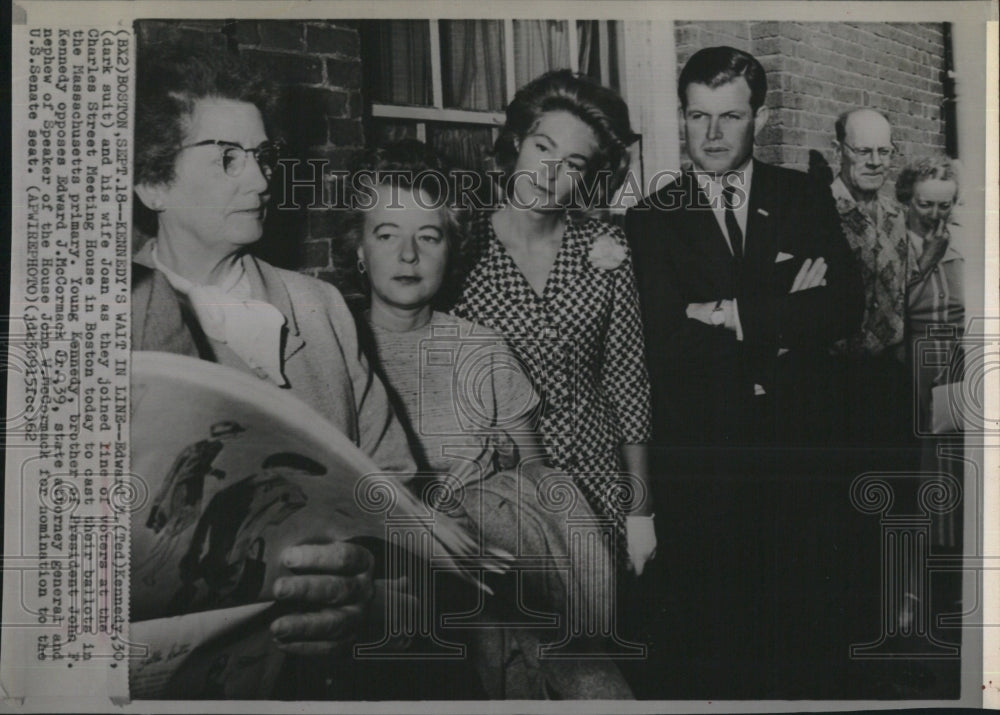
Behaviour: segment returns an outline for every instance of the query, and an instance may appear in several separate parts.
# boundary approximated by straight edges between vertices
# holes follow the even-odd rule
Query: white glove
[[[641,576],[647,563],[655,557],[657,544],[654,526],[654,515],[644,516],[631,516],[626,516],[625,522],[628,552],[632,568],[637,576]]]

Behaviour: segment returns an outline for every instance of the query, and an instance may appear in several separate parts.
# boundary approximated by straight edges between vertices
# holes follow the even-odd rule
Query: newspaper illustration
[[[242,707],[288,712],[439,709],[440,699],[477,712],[676,710],[768,711],[1000,706],[998,510],[1000,316],[997,245],[998,2],[579,2],[417,3],[314,0],[306,3],[22,0],[13,4],[10,306],[4,318],[6,397],[0,692],[5,710],[125,710]]]
[[[169,353],[137,352],[132,362],[131,449],[133,482],[147,498],[137,502],[131,518],[131,642],[148,653],[133,667],[132,698],[165,694],[152,689],[146,668],[183,667],[186,655],[230,632],[261,609],[241,607],[274,600],[268,595],[283,569],[278,557],[286,546],[360,539],[388,547],[386,519],[423,520],[434,541],[419,538],[410,542],[418,557],[473,580],[452,558],[476,555],[477,542],[459,526],[440,517],[406,488],[406,475],[381,474],[375,465],[332,425],[298,401],[236,370]],[[280,657],[267,632],[267,620],[256,619],[259,633],[248,636],[248,651],[213,652],[219,668],[189,669],[187,677],[174,676],[172,697],[210,698],[211,684],[195,688],[193,672],[213,682],[231,697],[260,697],[268,681],[260,672],[237,669],[244,688],[225,681],[239,662],[272,667]],[[366,512],[364,490],[382,489],[392,508]],[[500,569],[503,561],[481,558],[478,567]],[[222,668],[224,659],[232,659],[233,668]]]

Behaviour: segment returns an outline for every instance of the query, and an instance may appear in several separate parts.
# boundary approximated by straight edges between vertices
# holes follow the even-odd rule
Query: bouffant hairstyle
[[[751,91],[750,106],[755,113],[764,104],[767,91],[767,83],[765,70],[758,60],[748,53],[730,46],[716,46],[702,49],[692,55],[682,69],[678,82],[677,89],[681,110],[687,107],[687,89],[690,84],[702,84],[714,89],[741,77],[746,81]]]
[[[617,92],[571,70],[557,70],[543,74],[518,90],[506,110],[506,120],[494,145],[494,158],[499,168],[509,177],[517,161],[519,144],[533,131],[544,114],[555,111],[565,111],[579,118],[593,130],[599,145],[598,155],[593,158],[585,178],[588,194],[593,193],[599,206],[605,204],[623,184],[630,164],[628,148],[639,136],[632,131],[627,105]]]
[[[448,268],[440,291],[434,302],[435,308],[446,309],[453,303],[460,286],[460,258],[464,251],[464,236],[463,217],[457,205],[455,168],[434,149],[415,139],[406,139],[368,150],[353,168],[343,195],[347,203],[341,216],[339,237],[333,242],[334,281],[354,310],[367,308],[370,302],[370,287],[367,277],[358,271],[357,249],[362,243],[366,210],[373,205],[374,187],[383,186],[423,192],[429,211],[441,211],[445,239],[448,249]]]
[[[959,192],[959,183],[958,168],[955,161],[945,155],[934,155],[915,159],[902,169],[895,186],[897,200],[904,205],[909,203],[913,197],[915,186],[922,181],[933,179],[945,181],[954,181],[956,185],[956,200]]]

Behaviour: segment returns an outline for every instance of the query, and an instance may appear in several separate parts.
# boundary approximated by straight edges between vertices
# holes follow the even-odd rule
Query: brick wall
[[[944,149],[944,134],[941,113],[944,46],[941,23],[811,23],[757,21],[749,22],[676,22],[675,29],[679,70],[696,49],[723,44],[746,50],[759,59],[768,73],[770,122],[758,141],[757,158],[801,170],[807,169],[809,149],[820,150],[836,170],[837,164],[830,144],[834,137],[834,120],[841,111],[858,106],[870,106],[888,115],[901,155],[895,160],[896,170],[910,157]]]
[[[344,169],[351,165],[363,146],[360,41],[357,23],[349,21],[143,21],[136,24],[140,42],[151,42],[168,34],[192,37],[263,62],[283,91],[279,122],[291,157],[299,159],[324,159],[328,170]],[[335,229],[330,210],[303,206],[302,210],[270,211],[264,238],[254,251],[270,262],[329,279],[330,245]],[[310,167],[302,162],[303,171],[295,177],[300,180],[310,178]]]

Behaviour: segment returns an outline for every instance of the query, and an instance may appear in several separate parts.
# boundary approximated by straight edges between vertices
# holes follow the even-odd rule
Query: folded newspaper
[[[502,555],[480,551],[478,540],[422,502],[407,488],[408,475],[386,474],[323,417],[293,396],[236,370],[185,356],[141,351],[132,357],[132,479],[147,498],[131,515],[131,643],[140,657],[131,661],[130,686],[132,698],[265,697],[283,661],[267,632],[272,585],[285,571],[278,559],[285,546],[353,539],[371,543],[405,543],[410,557],[482,584],[454,559],[473,560],[477,569],[502,570]]]

